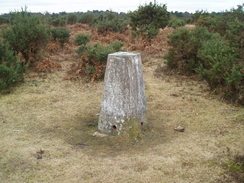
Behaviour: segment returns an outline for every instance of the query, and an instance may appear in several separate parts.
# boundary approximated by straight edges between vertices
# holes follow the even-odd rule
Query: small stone
[[[38,159],[42,159],[44,157],[42,157],[44,153],[44,150],[40,149],[40,150],[36,152],[35,157]]]
[[[13,130],[13,132],[22,132],[24,130]]]
[[[42,159],[42,154],[36,154],[36,158],[38,159]]]
[[[185,128],[181,126],[176,126],[178,127],[174,128],[174,130],[180,132],[184,132],[185,130]]]
[[[80,148],[83,148],[89,145],[83,143],[79,143],[75,145]]]
[[[97,137],[106,137],[107,135],[108,134],[103,134],[98,132],[94,132],[92,136]]]
[[[172,94],[170,94],[170,96],[179,97],[179,95],[174,93]]]

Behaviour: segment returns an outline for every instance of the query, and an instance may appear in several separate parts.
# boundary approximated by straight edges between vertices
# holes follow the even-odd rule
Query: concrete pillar
[[[116,52],[118,53],[109,54],[108,57],[105,75],[103,99],[101,104],[101,108],[99,117],[98,128],[101,132],[105,133],[109,133],[116,132],[118,135],[122,131],[124,126],[127,125],[128,127],[130,121],[136,121],[140,125],[144,125],[145,122],[146,102],[144,85],[142,68],[141,57],[140,53],[120,52]]]

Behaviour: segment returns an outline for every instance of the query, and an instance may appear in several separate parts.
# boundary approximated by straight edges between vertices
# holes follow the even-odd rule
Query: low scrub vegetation
[[[90,40],[90,36],[86,34],[80,33],[82,34],[78,34],[75,39],[75,44],[78,46],[84,45],[85,46]]]
[[[69,14],[67,18],[67,23],[70,24],[74,24],[78,21],[76,20],[78,19],[76,14],[72,13],[73,14]]]
[[[94,24],[97,29],[98,33],[102,33],[102,34],[106,33],[110,31],[115,32],[122,32],[127,29],[128,21],[120,16],[119,15],[118,13],[108,11],[98,16]]]
[[[239,6],[235,9],[230,10],[225,12],[218,16],[208,15],[210,14],[204,14],[200,16],[196,22],[198,26],[206,27],[210,32],[216,32],[218,33],[227,40],[228,40],[231,46],[236,49],[236,51],[239,55],[240,58],[244,59],[244,32],[243,34],[244,26],[244,13],[243,8],[244,10],[244,5],[240,6]]]
[[[93,25],[95,23],[96,15],[92,12],[87,12],[83,14],[79,17],[78,22],[84,24]]]
[[[66,42],[67,43],[69,40],[70,35],[70,31],[67,29],[63,27],[59,27],[55,28],[52,28],[51,31],[52,38],[56,41],[58,41],[60,44],[62,48]]]
[[[170,68],[175,68],[183,72],[192,73],[192,72],[196,72],[196,68],[200,65],[200,61],[197,56],[198,52],[202,45],[202,42],[210,39],[214,36],[218,36],[216,34],[212,34],[208,32],[206,28],[197,28],[191,31],[190,31],[185,28],[175,30],[172,34],[169,35],[169,40],[168,42],[171,47],[169,50],[168,54],[166,55],[167,63],[168,64]]]
[[[56,17],[50,20],[50,24],[54,26],[64,26],[66,23],[66,21],[65,17]]]
[[[98,43],[88,45],[84,44],[80,46],[77,50],[78,54],[82,55],[82,61],[76,69],[76,71],[79,67],[79,73],[84,75],[88,77],[88,79],[93,81],[96,80],[103,79],[105,71],[107,59],[108,54],[115,52],[120,51],[123,45],[123,43],[119,41],[116,41],[109,44],[105,45]]]
[[[218,17],[208,17],[204,14],[198,18],[198,24],[197,28],[191,31],[183,28],[176,30],[169,36],[169,40],[168,42],[171,47],[168,53],[165,57],[170,68],[175,69],[184,73],[198,73],[209,85],[211,89],[224,93],[224,97],[233,101],[244,104],[244,91],[243,48],[243,35],[244,22],[239,15],[241,14],[240,7],[236,10],[231,10],[230,12],[226,12],[222,15]],[[209,22],[215,22],[214,24]]]
[[[186,24],[186,20],[182,19],[184,18],[171,17],[171,19],[169,21],[168,26],[170,27],[177,28],[185,25]]]
[[[8,27],[4,32],[3,36],[7,41],[16,54],[21,53],[26,62],[29,62],[31,57],[35,58],[43,47],[48,43],[49,37],[49,33],[48,28],[46,24],[40,17],[29,14],[26,10],[21,10],[23,11],[19,12],[12,13],[10,19],[10,23]]]
[[[46,22],[41,17],[32,15],[25,10],[21,10],[23,11],[11,13],[9,19],[9,24],[1,31],[0,46],[0,90],[5,90],[12,86],[16,83],[23,80],[23,74],[26,68],[33,63],[38,61],[40,56],[40,52],[45,46],[48,42],[49,38],[49,29]]]
[[[9,19],[6,17],[0,17],[0,26],[1,24],[5,24],[9,23]]]
[[[9,23],[3,26],[1,36],[8,46],[2,50],[12,50],[13,58],[16,58],[16,62],[12,61],[10,65],[15,64],[19,67],[17,60],[22,59],[24,68],[34,61],[38,60],[41,51],[48,42],[50,37],[54,40],[60,43],[61,47],[70,40],[70,30],[62,26],[66,24],[83,23],[95,27],[99,34],[106,34],[111,31],[116,32],[122,32],[131,26],[131,31],[132,35],[141,35],[143,43],[151,40],[159,33],[160,29],[169,26],[176,29],[169,37],[168,43],[171,47],[168,53],[165,57],[169,68],[176,69],[182,73],[193,74],[197,74],[208,83],[211,89],[217,91],[223,92],[225,97],[244,104],[244,61],[244,20],[243,5],[239,6],[235,9],[220,13],[210,13],[199,11],[194,14],[175,12],[170,14],[167,10],[166,5],[162,5],[150,3],[139,7],[137,10],[128,14],[109,11],[89,11],[85,13],[80,12],[74,13],[67,13],[63,12],[50,14],[48,13],[41,15],[37,13],[30,13],[25,10],[20,11],[1,16],[0,23]],[[105,70],[107,54],[120,50],[123,44],[117,41],[106,45],[99,43],[89,44],[91,37],[86,34],[78,34],[75,38],[74,42],[77,47],[76,52],[82,56],[81,73],[85,74],[91,80],[97,80],[102,78]],[[190,20],[196,24],[196,28],[192,30],[181,28],[177,28],[185,25]],[[113,39],[123,40],[119,36]],[[48,23],[54,26],[51,30]],[[111,42],[107,40],[101,42],[106,43]],[[6,55],[3,60],[7,63]],[[74,26],[69,25],[73,31]]]
[[[24,69],[23,63],[18,62],[18,60],[17,58],[7,44],[0,40],[0,91],[4,90],[15,84],[23,79],[23,75]]]
[[[131,23],[132,29],[136,34],[140,34],[144,36],[146,38],[151,39],[157,35],[158,33],[160,28],[163,28],[167,26],[170,16],[170,14],[167,10],[167,9],[166,5],[161,5],[150,3],[143,6],[139,6],[138,10],[135,11],[130,13],[129,15]]]

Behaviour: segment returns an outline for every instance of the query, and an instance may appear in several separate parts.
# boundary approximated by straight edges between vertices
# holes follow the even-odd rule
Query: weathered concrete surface
[[[123,126],[128,125],[128,122],[132,120],[136,120],[141,126],[146,122],[145,118],[146,106],[146,102],[144,85],[142,68],[141,57],[140,53],[118,52],[117,53],[109,54],[106,68],[104,90],[100,113],[99,117],[98,128],[101,132],[110,133],[116,131],[118,135],[123,130]]]

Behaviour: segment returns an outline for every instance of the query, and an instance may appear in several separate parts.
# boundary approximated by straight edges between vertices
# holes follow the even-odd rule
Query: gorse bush
[[[87,49],[86,53],[89,59],[98,62],[105,62],[107,59],[108,54],[119,51],[123,45],[123,43],[119,41],[116,41],[104,46],[99,43],[97,43],[93,45],[89,45],[87,48]]]
[[[110,31],[115,32],[124,32],[122,31],[126,30],[128,23],[125,18],[121,18],[117,13],[108,11],[98,16],[96,19],[95,27],[97,27],[98,34],[99,33],[106,33]]]
[[[7,45],[7,44],[0,40],[0,91],[8,88],[18,82],[22,80],[23,78],[24,67],[23,64],[17,61],[17,57],[15,56],[13,52]]]
[[[0,24],[5,24],[9,23],[9,21],[8,17],[0,17]]]
[[[63,27],[59,27],[55,28],[52,28],[51,31],[52,38],[56,41],[58,41],[60,44],[62,48],[66,42],[67,43],[69,40],[70,35],[70,31],[67,29]]]
[[[16,12],[11,14],[10,20],[10,24],[7,30],[5,31],[3,36],[8,42],[13,49],[15,53],[16,54],[21,53],[25,60],[25,63],[29,61],[30,57],[36,57],[41,49],[47,44],[49,38],[49,34],[47,24],[40,17],[32,15],[24,10],[20,11],[22,12]]]
[[[224,92],[224,96],[234,101],[243,102],[244,86],[244,75],[242,69],[243,67],[239,64],[238,59],[238,54],[228,41],[224,40],[219,34],[215,33],[210,33],[206,28],[202,27],[198,27],[191,31],[183,28],[176,30],[169,36],[169,40],[168,42],[171,47],[167,55],[165,56],[166,62],[170,68],[176,69],[182,73],[198,73],[209,85],[213,89],[218,90]]]
[[[75,24],[77,21],[77,15],[73,14],[69,14],[67,18],[67,23],[70,24]]]
[[[210,32],[217,32],[227,40],[229,41],[231,46],[235,48],[238,53],[240,58],[244,59],[244,31],[243,33],[244,27],[244,5],[241,5],[234,9],[224,12],[220,15],[219,16],[207,15],[209,14],[200,15],[196,23],[199,26],[203,26],[207,28]]]
[[[123,43],[119,41],[115,41],[107,45],[103,45],[99,43],[97,43],[90,45],[85,46],[83,45],[81,46],[82,52],[77,52],[82,55],[83,60],[80,66],[80,73],[85,75],[87,76],[89,80],[98,80],[103,78],[105,71],[107,59],[108,54],[119,51],[123,45]]]
[[[151,25],[146,25],[142,27],[140,28],[142,29],[132,30],[132,34],[133,36],[137,36],[140,35],[149,40],[153,39],[154,37],[158,35],[159,31],[159,29]]]
[[[81,45],[77,48],[76,53],[78,54],[82,54],[86,51],[87,47],[86,45]]]
[[[225,93],[225,97],[232,100],[239,100],[239,102],[243,102],[240,97],[244,94],[244,73],[240,71],[243,67],[238,64],[237,60],[237,56],[235,53],[233,48],[220,37],[215,37],[212,39],[204,42],[201,49],[198,52],[198,57],[201,61],[200,65],[197,69],[197,71],[203,79],[207,81],[209,85],[212,89],[219,88],[223,88]]]
[[[175,28],[183,26],[187,23],[186,22],[183,18],[179,18],[173,17],[169,20],[168,26],[171,27]]]
[[[231,69],[236,62],[237,60],[232,48],[226,43],[224,41],[220,36],[215,36],[211,39],[203,42],[203,43],[197,54],[197,59],[199,59],[200,63],[200,64],[197,68],[197,72],[207,81],[211,88],[216,88],[220,85],[224,85],[225,83],[226,77],[228,77],[231,72]]]
[[[216,23],[216,17],[215,17],[211,15],[203,15],[205,16],[200,16],[196,22],[195,21],[195,25],[205,27],[207,27],[210,32],[213,28],[213,27]]]
[[[198,20],[202,17],[207,16],[209,16],[209,13],[202,10],[200,11],[197,10],[191,17],[190,19],[190,23],[195,24],[196,24]]]
[[[137,10],[133,12],[129,15],[131,19],[131,23],[133,28],[139,27],[137,28],[139,28],[142,26],[147,25],[151,25],[157,28],[163,28],[167,26],[169,19],[170,14],[169,13],[167,10],[166,4],[161,6],[156,4],[150,3],[143,6],[139,6],[138,10]]]
[[[79,23],[88,24],[89,25],[93,25],[95,22],[96,17],[94,13],[90,12],[85,12],[87,13],[82,14],[78,20]]]
[[[75,44],[79,46],[82,45],[86,45],[90,40],[91,39],[89,35],[81,33],[81,34],[76,35],[75,40]]]
[[[76,49],[76,53],[80,54],[84,53],[87,49],[87,44],[90,40],[91,39],[89,35],[81,33],[82,34],[78,34],[75,39],[75,43],[78,47],[79,46],[77,50]]]
[[[127,27],[126,26],[128,25],[121,23],[119,19],[115,19],[111,20],[105,19],[107,20],[102,20],[97,22],[96,25],[98,33],[106,33],[110,31],[115,32],[120,32],[124,31]]]
[[[123,42],[119,41],[115,41],[111,43],[108,45],[112,48],[113,52],[117,52],[120,51],[123,46]]]
[[[206,28],[197,28],[191,31],[188,31],[188,30],[184,28],[179,28],[181,29],[176,30],[170,35],[169,36],[169,40],[168,42],[171,47],[168,53],[165,57],[170,68],[175,68],[184,73],[186,72],[188,73],[192,73],[196,72],[196,68],[200,65],[200,61],[197,57],[198,50],[201,48],[203,41],[210,40],[213,36],[217,36],[214,34],[212,34],[208,32]]]
[[[50,20],[51,25],[56,26],[64,26],[66,22],[66,21],[65,17],[55,17]]]
[[[135,11],[130,13],[129,15],[131,23],[130,23],[133,30],[151,39],[153,37],[158,34],[157,33],[159,28],[163,28],[167,26],[170,17],[170,13],[167,10],[167,9],[166,5],[161,5],[150,3],[143,6],[139,6],[138,10]]]

